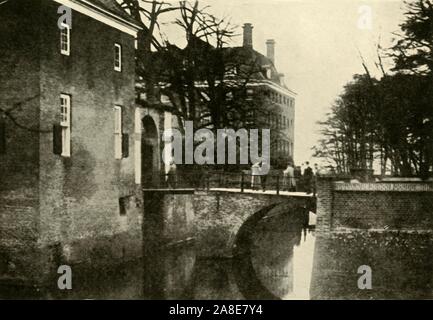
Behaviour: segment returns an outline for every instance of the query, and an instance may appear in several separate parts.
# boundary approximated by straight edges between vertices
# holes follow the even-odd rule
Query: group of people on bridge
[[[284,170],[271,168],[266,174],[263,173],[261,163],[256,163],[252,165],[250,170],[242,170],[237,172],[231,171],[190,170],[186,171],[182,170],[178,170],[176,165],[172,163],[167,173],[162,180],[162,186],[170,188],[188,187],[201,188],[234,188],[258,190],[262,189],[263,191],[270,190],[297,192],[305,192],[308,194],[315,194],[316,186],[316,179],[319,174],[319,168],[316,163],[312,169],[307,161],[302,166],[294,166],[291,161]]]
[[[282,171],[282,179],[281,184],[278,185],[278,188],[284,191],[293,191],[305,192],[308,194],[315,194],[316,188],[316,181],[319,174],[319,169],[318,164],[314,164],[314,168],[311,167],[308,161],[303,164],[304,168],[300,166],[295,166],[290,162],[285,170]],[[254,190],[261,188],[265,191],[269,175],[261,175],[260,170],[260,165],[257,163],[251,167],[251,188]],[[278,171],[277,173],[278,177],[280,174]]]

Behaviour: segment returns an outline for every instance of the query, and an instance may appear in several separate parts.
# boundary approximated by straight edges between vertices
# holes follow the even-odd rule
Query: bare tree
[[[137,75],[146,83],[147,97],[151,102],[155,102],[155,94],[154,90],[155,86],[155,72],[152,51],[152,46],[157,50],[161,50],[161,45],[155,37],[156,30],[160,28],[159,20],[161,15],[177,10],[179,9],[168,2],[153,0],[121,0],[121,5],[134,19],[143,24],[144,28],[138,32],[137,39]]]
[[[264,112],[267,98],[265,94],[259,90],[251,91],[249,85],[255,83],[257,75],[263,71],[260,62],[260,58],[251,51],[247,51],[242,48],[232,48],[227,46],[235,35],[236,27],[231,24],[230,19],[226,18],[220,19],[206,12],[208,7],[200,8],[197,1],[191,4],[186,2],[181,3],[180,10],[180,17],[174,23],[180,27],[184,32],[187,45],[183,50],[167,42],[161,51],[157,53],[159,57],[159,81],[161,85],[162,93],[169,97],[177,114],[181,119],[194,121],[197,128],[204,127],[222,128],[227,127],[236,128],[247,127],[254,124],[258,112]]]

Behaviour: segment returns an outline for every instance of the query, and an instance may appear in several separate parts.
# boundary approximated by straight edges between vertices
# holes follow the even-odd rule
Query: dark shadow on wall
[[[293,291],[293,259],[294,247],[300,245],[303,230],[308,226],[308,206],[300,204],[290,203],[289,205],[281,203],[269,206],[259,211],[249,218],[241,227],[237,235],[233,252],[233,269],[238,288],[246,299],[261,300],[277,300],[282,298]]]
[[[262,209],[250,217],[241,227],[237,235],[233,251],[233,270],[238,287],[244,297],[249,300],[279,300],[279,298],[273,294],[262,284],[257,275],[252,262],[251,252],[252,244],[253,244],[252,237],[255,228],[261,219],[268,214],[271,210],[277,206],[277,204],[272,205]]]
[[[96,166],[96,161],[92,154],[88,151],[79,143],[73,151],[73,157],[63,159],[66,172],[64,186],[65,195],[71,195],[78,201],[82,200],[85,198],[90,199],[98,189],[98,185],[96,184],[94,171]]]
[[[144,192],[143,222],[142,226],[143,238],[143,257],[144,279],[143,294],[146,299],[164,299],[164,268],[163,264],[164,246],[165,245],[163,237],[164,219],[162,213],[162,207],[165,193],[160,192]]]

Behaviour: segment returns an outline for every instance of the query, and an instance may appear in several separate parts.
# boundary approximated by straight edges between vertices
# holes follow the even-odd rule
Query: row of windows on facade
[[[71,29],[68,24],[63,23],[62,25],[63,29],[61,29],[60,34],[60,50],[61,54],[68,56],[70,56],[71,50]],[[115,43],[114,46],[114,70],[120,72],[122,71],[122,47],[119,43]]]
[[[66,94],[61,94],[60,99],[60,125],[54,125],[53,134],[53,145],[54,153],[66,157],[71,157],[71,129],[72,125],[71,120],[71,96]],[[114,126],[114,155],[115,159],[127,158],[129,155],[129,135],[124,133],[123,132],[122,106],[114,106],[113,110]]]
[[[270,100],[276,103],[287,105],[290,107],[294,107],[294,100],[288,97],[286,97],[278,93],[271,91],[269,93]]]
[[[279,130],[286,129],[290,129],[293,125],[293,119],[290,119],[285,116],[280,114],[276,115],[269,112],[267,114],[266,123],[270,128],[274,127]],[[248,125],[254,125],[254,119],[256,119],[256,114],[253,109],[246,112],[245,119],[246,117],[245,124]],[[211,123],[211,118],[209,112],[199,111],[198,112],[201,124]],[[229,120],[234,120],[235,118],[230,116],[230,114],[227,115]]]
[[[279,115],[269,114],[268,115],[267,123],[272,127],[276,127],[278,129],[290,129],[292,126],[293,128],[293,119],[291,119],[291,120],[280,114]]]
[[[53,134],[53,145],[54,153],[66,157],[71,157],[71,131],[72,127],[71,118],[71,95],[61,94],[60,99],[60,112],[61,114],[60,125],[54,125]],[[114,155],[115,159],[127,158],[129,155],[129,135],[124,133],[123,132],[122,106],[114,106],[113,110],[114,126]],[[276,148],[271,148],[277,152],[289,153],[290,155],[294,144],[284,140],[276,140]],[[0,153],[6,153],[6,137],[5,122],[0,118]]]
[[[294,100],[281,94],[277,93],[273,91],[268,91],[268,93],[267,94],[272,102],[280,104],[289,106],[290,107],[294,107]],[[247,89],[247,100],[252,100],[253,98],[254,90],[252,89]],[[228,94],[228,99],[232,99],[233,95],[230,91]]]
[[[293,125],[293,119],[290,120],[290,119],[283,115],[279,114],[277,115],[270,112],[268,112],[266,118],[266,125],[267,125],[271,128],[275,128],[278,130],[286,129],[290,129]],[[256,119],[256,114],[254,110],[251,110],[247,112],[246,116],[247,120],[247,124],[252,125],[254,120],[252,119]]]
[[[285,140],[277,140],[276,143],[276,148],[271,148],[271,156],[274,157],[277,153],[281,153],[290,155],[291,157],[293,150],[293,143],[290,142]]]

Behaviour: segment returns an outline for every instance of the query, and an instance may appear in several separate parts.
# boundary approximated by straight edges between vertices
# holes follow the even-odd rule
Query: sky
[[[209,5],[208,11],[218,17],[230,17],[233,24],[238,26],[238,36],[234,38],[231,46],[242,46],[242,24],[253,23],[253,48],[266,55],[266,39],[276,40],[276,68],[285,75],[286,85],[297,93],[295,112],[295,163],[299,165],[307,160],[314,162],[311,149],[319,138],[319,127],[316,122],[324,119],[333,102],[341,92],[344,85],[351,80],[354,74],[363,73],[360,52],[374,75],[375,71],[376,50],[379,39],[382,47],[386,48],[391,46],[394,32],[399,32],[399,25],[403,21],[404,5],[403,0],[374,0],[368,1],[346,0],[209,0],[199,2],[203,6]],[[180,30],[169,22],[174,20],[171,12],[160,19],[166,23],[161,26],[162,33],[172,42],[182,46],[183,36]],[[391,61],[385,61],[388,67],[392,65]]]

